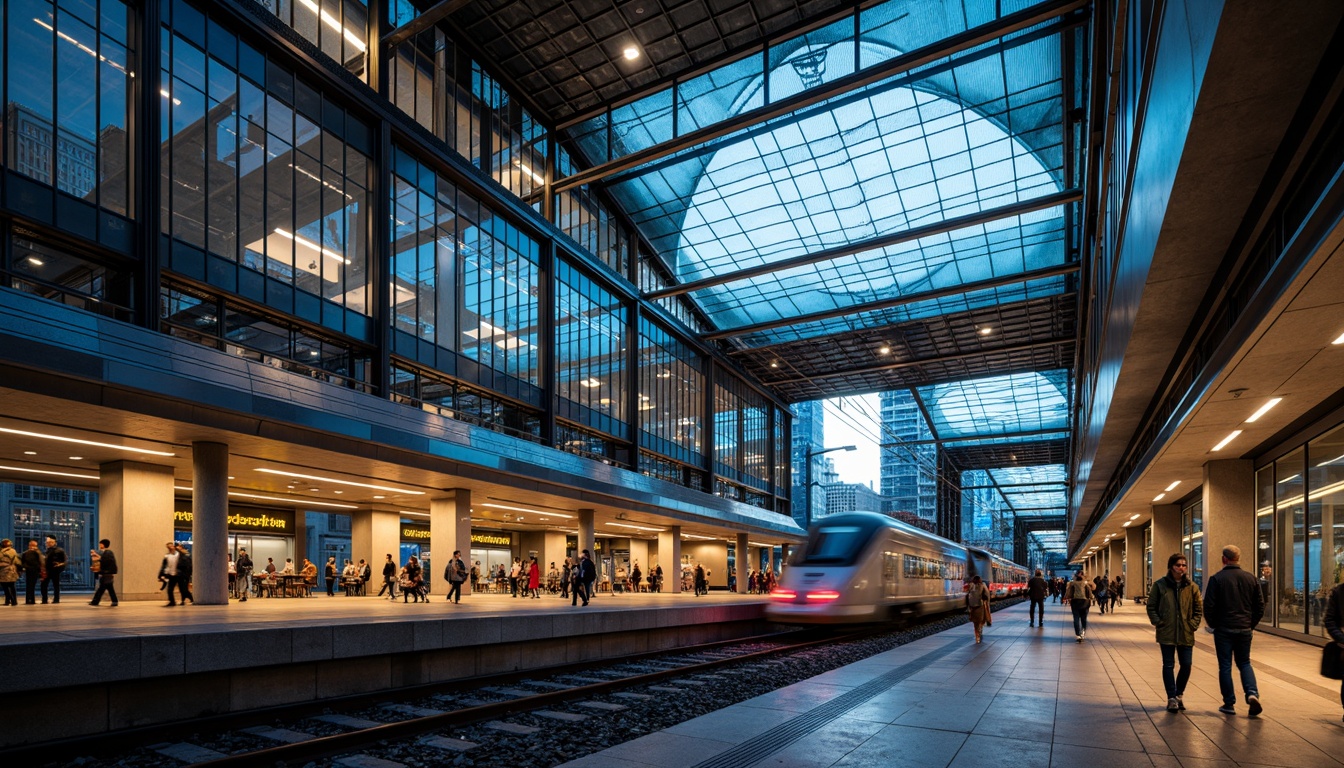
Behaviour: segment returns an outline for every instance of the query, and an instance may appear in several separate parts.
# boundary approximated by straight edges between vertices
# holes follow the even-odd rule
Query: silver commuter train
[[[1026,569],[998,556],[948,540],[881,514],[859,512],[830,516],[812,525],[806,545],[792,559],[766,608],[767,619],[785,623],[863,623],[894,620],[961,608],[966,582],[979,574],[995,595],[1014,595],[1025,587]]]

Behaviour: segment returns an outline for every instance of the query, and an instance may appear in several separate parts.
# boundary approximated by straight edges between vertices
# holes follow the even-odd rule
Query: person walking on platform
[[[45,573],[41,583],[42,603],[46,604],[48,600],[48,584],[51,584],[53,591],[53,603],[60,603],[61,579],[67,565],[67,559],[65,551],[59,546],[56,539],[52,536],[46,536]]]
[[[992,623],[990,612],[991,595],[981,576],[974,575],[964,599],[973,629],[976,644],[980,644],[982,640],[983,628]]]
[[[1214,635],[1214,643],[1219,665],[1219,684],[1224,703],[1218,712],[1234,715],[1236,698],[1231,671],[1234,658],[1241,678],[1242,686],[1250,717],[1257,717],[1262,710],[1255,676],[1250,657],[1253,630],[1264,615],[1264,603],[1258,580],[1239,566],[1240,548],[1234,545],[1226,545],[1222,551],[1223,569],[1209,578],[1204,597],[1205,618]]]
[[[693,582],[694,596],[697,597],[707,593],[705,572],[701,564],[697,563],[694,569]]]
[[[163,588],[166,593],[168,601],[165,607],[172,607],[177,605],[178,563],[180,558],[174,541],[166,542],[166,553],[161,562],[161,567],[159,573],[159,579],[163,584]]]
[[[1336,585],[1329,594],[1325,613],[1323,620],[1323,626],[1329,637],[1344,650],[1344,583]],[[1341,681],[1340,700],[1344,706],[1344,681]]]
[[[45,560],[36,540],[30,540],[27,549],[19,555],[22,564],[25,577],[25,605],[32,605],[36,603],[36,587],[42,576]]]
[[[1074,626],[1077,642],[1081,643],[1085,638],[1088,615],[1092,598],[1092,585],[1083,578],[1083,573],[1079,571],[1065,589],[1064,599],[1069,601],[1073,616]]]
[[[247,601],[252,588],[252,573],[255,565],[245,549],[240,549],[237,561],[237,572],[241,593],[240,602]]]
[[[597,570],[589,552],[586,548],[582,552],[578,566],[581,594],[576,591],[576,597],[581,597],[584,606],[588,605],[593,593],[593,586],[597,578]]]
[[[382,570],[382,575],[384,580],[384,584],[377,596],[382,597],[384,593],[388,593],[388,600],[395,600],[397,568],[391,554],[387,554],[385,563]]]
[[[1108,602],[1109,598],[1108,591],[1108,577],[1104,575],[1096,577],[1093,593],[1099,608],[1101,615],[1107,613]]]
[[[1111,597],[1111,603],[1110,609],[1113,613],[1117,604],[1123,604],[1125,584],[1123,575],[1119,575],[1112,581],[1109,593]]]
[[[569,598],[570,584],[572,577],[572,567],[570,559],[566,557],[561,568],[560,581],[560,597],[563,599]]]
[[[176,543],[176,548],[178,555],[178,562],[177,566],[178,574],[177,584],[180,595],[180,603],[185,606],[189,601],[194,604],[194,597],[190,589],[193,573],[193,562],[190,554],[182,543]]]
[[[1044,606],[1049,586],[1043,576],[1043,570],[1037,569],[1032,578],[1028,581],[1029,613],[1029,626],[1035,626],[1038,614],[1040,626],[1043,627],[1044,621]]]
[[[522,566],[519,558],[514,558],[509,574],[509,581],[511,596],[513,598],[517,598],[519,589],[519,580],[522,573]]]
[[[330,597],[334,597],[334,593],[338,575],[337,570],[336,558],[333,556],[329,556],[328,560],[324,566],[324,575],[326,587],[326,594]]]
[[[5,606],[14,606],[18,604],[16,586],[22,566],[22,561],[19,554],[12,545],[12,541],[6,538],[0,541],[0,589],[3,593]]]
[[[528,594],[534,599],[540,599],[540,573],[539,564],[536,557],[532,557],[528,566],[527,573],[527,586]]]
[[[97,571],[99,584],[89,605],[99,606],[103,594],[107,592],[112,607],[116,607],[118,603],[114,584],[115,576],[119,570],[115,554],[110,547],[110,540],[102,539],[99,543],[100,552],[91,550],[90,554],[92,563],[97,565]]]
[[[467,569],[460,556],[460,550],[454,550],[453,554],[445,568],[445,580],[450,586],[445,600],[456,604],[460,603],[462,586],[467,578]]]
[[[1177,553],[1168,558],[1168,574],[1154,582],[1147,599],[1146,609],[1150,622],[1156,629],[1156,640],[1160,647],[1162,656],[1162,676],[1167,698],[1166,709],[1171,712],[1184,711],[1183,694],[1191,673],[1192,654],[1196,633],[1201,623],[1203,614],[1203,602],[1199,591],[1188,578],[1188,562],[1184,555]],[[1172,670],[1179,658],[1179,672],[1174,675]]]

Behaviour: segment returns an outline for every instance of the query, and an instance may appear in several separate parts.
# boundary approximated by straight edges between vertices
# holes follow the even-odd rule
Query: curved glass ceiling
[[[1065,369],[998,376],[919,387],[917,391],[931,412],[933,433],[944,439],[968,436],[987,436],[1070,428],[1068,373]]]

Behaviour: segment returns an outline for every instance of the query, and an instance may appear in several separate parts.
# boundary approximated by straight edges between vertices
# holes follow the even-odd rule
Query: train
[[[1025,593],[1028,569],[993,553],[953,542],[895,519],[874,513],[855,512],[825,517],[810,528],[808,541],[792,558],[777,587],[770,593],[766,611],[767,620],[785,623],[866,623],[906,620],[921,615],[960,609],[964,604],[964,593],[972,577],[979,574],[996,598]]]

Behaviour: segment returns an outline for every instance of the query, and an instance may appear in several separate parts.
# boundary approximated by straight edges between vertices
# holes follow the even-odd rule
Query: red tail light
[[[838,591],[824,590],[822,591],[809,592],[805,595],[807,600],[824,601],[831,601],[839,599],[840,595]]]
[[[785,589],[776,588],[770,592],[769,597],[773,599],[786,600],[794,600],[797,596],[796,591]]]

